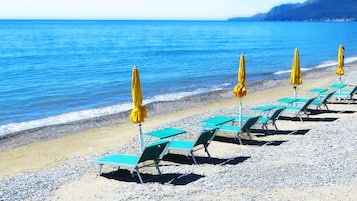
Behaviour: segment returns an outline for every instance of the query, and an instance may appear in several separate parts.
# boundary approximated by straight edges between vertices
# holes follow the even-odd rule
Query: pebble
[[[357,136],[355,132],[357,128],[357,123],[354,118],[348,118],[329,123],[322,127],[315,128],[300,137],[294,138],[277,146],[252,146],[237,153],[233,153],[231,157],[250,156],[246,161],[235,164],[212,164],[188,165],[184,164],[178,165],[169,165],[161,167],[162,173],[176,173],[181,174],[183,179],[188,180],[184,187],[170,182],[163,184],[155,182],[149,182],[143,185],[130,182],[119,182],[112,184],[113,200],[172,200],[214,200],[235,200],[235,197],[231,197],[226,192],[249,188],[264,191],[282,188],[295,188],[318,187],[338,185],[357,185]],[[95,156],[76,157],[64,164],[36,172],[25,173],[0,179],[0,201],[27,200],[56,200],[61,199],[53,195],[54,191],[66,183],[77,179],[86,174],[97,174],[97,167],[90,162]],[[209,111],[178,121],[162,125],[187,129],[187,135],[179,137],[193,139],[199,128],[192,125],[198,125],[200,120],[220,114],[227,115],[234,115],[237,110],[237,105],[230,108],[226,108],[215,111]],[[137,151],[137,138],[130,144],[104,154],[118,152],[125,153]],[[240,192],[240,198],[244,200],[259,200],[259,196]],[[254,105],[244,107],[244,111],[249,111]],[[190,181],[194,176],[200,176],[198,180]],[[99,200],[102,195],[97,195]]]

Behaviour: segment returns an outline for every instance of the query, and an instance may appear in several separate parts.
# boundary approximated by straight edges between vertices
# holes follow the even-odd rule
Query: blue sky
[[[211,20],[223,20],[232,17],[250,16],[257,13],[269,11],[273,6],[285,3],[292,3],[303,2],[307,0],[0,0],[0,18],[3,19],[188,19]]]

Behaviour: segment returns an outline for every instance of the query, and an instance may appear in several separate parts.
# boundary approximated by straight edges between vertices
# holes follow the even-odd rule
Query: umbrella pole
[[[140,148],[140,152],[141,154],[144,148],[144,139],[142,131],[141,122],[139,125],[139,136]]]
[[[242,124],[242,98],[240,98],[239,114],[239,125],[241,128]]]
[[[297,87],[295,84],[293,88],[294,88],[294,99],[297,99]],[[293,105],[296,106],[296,102],[295,101]]]
[[[339,79],[339,84],[342,84],[342,77],[340,74]],[[342,93],[341,92],[341,88],[338,88],[338,94]],[[340,96],[338,99],[339,100],[341,100]]]

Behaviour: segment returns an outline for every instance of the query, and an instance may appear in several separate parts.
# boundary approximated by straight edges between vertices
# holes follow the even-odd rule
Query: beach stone
[[[331,122],[326,122],[317,126],[308,127],[308,132],[302,135],[286,134],[278,134],[267,137],[278,137],[286,141],[276,146],[266,143],[262,145],[248,145],[228,144],[237,146],[237,151],[221,156],[216,157],[219,161],[241,157],[247,157],[247,159],[240,162],[231,164],[227,163],[214,164],[204,161],[198,165],[163,162],[160,168],[164,174],[175,174],[180,175],[168,181],[156,182],[149,181],[142,185],[136,182],[119,181],[114,179],[108,179],[105,188],[112,193],[106,195],[96,192],[85,192],[95,200],[235,200],[239,199],[246,200],[279,200],[275,196],[282,189],[311,189],[325,187],[346,186],[351,185],[351,191],[357,184],[357,136],[355,132],[357,128],[357,124],[355,120],[356,104],[345,105],[354,113],[344,114],[341,118]],[[138,153],[138,140],[136,136],[128,145],[90,156],[82,157],[75,157],[63,164],[48,168],[40,171],[30,172],[2,178],[0,180],[0,201],[25,200],[61,200],[60,196],[56,195],[56,190],[67,184],[78,180],[85,175],[96,175],[99,167],[90,162],[93,158],[114,153]],[[176,139],[195,139],[200,131],[198,127],[200,120],[218,115],[237,115],[238,105],[233,105],[229,107],[200,113],[177,121],[167,122],[159,128],[170,127],[177,127],[187,130],[186,134]],[[251,108],[258,105],[246,105],[243,111],[248,114]],[[346,76],[346,80],[352,83],[357,75],[353,74],[350,78]],[[333,199],[337,195],[332,190],[328,197]],[[6,143],[1,145],[7,148],[14,148],[11,144]],[[346,194],[346,200],[355,200]],[[149,173],[156,174],[155,170],[149,169]],[[23,139],[31,143],[32,139],[24,138]],[[87,199],[86,195],[81,195],[83,200]],[[302,194],[299,200],[306,200]],[[260,137],[256,141],[263,141]],[[294,122],[298,124],[303,122]],[[267,102],[271,104],[275,102]]]

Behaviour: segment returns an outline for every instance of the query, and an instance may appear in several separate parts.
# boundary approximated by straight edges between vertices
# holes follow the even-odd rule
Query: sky
[[[0,19],[139,19],[137,20],[146,19],[191,20],[224,20],[233,17],[244,17],[251,16],[258,13],[267,12],[273,7],[285,3],[294,3],[303,2],[307,0],[0,0]]]

